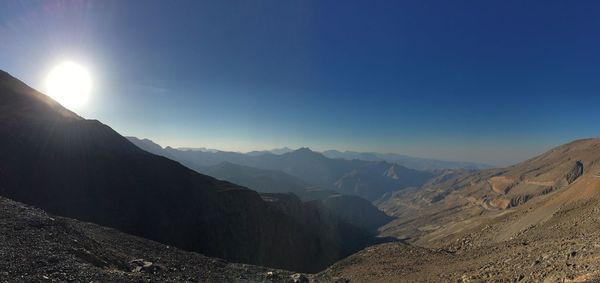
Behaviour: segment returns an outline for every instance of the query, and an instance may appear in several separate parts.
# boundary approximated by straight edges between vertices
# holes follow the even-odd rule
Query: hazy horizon
[[[487,165],[500,167],[512,165],[521,162],[538,155],[560,144],[550,145],[545,148],[539,149],[539,152],[534,153],[530,156],[524,154],[519,160],[511,161],[506,161],[503,163],[498,163],[498,159],[490,160],[490,162],[471,160],[467,160],[455,159],[450,156],[447,158],[441,158],[434,155],[429,156],[426,152],[420,155],[417,151],[413,154],[402,152],[376,151],[376,150],[344,148],[327,147],[323,147],[303,145],[296,145],[292,146],[288,145],[274,146],[265,146],[254,148],[248,148],[241,150],[238,148],[229,148],[217,145],[187,144],[180,145],[178,144],[171,144],[167,142],[158,141],[148,137],[142,137],[130,135],[124,135],[143,139],[148,139],[164,148],[169,147],[177,149],[187,148],[215,150],[231,152],[246,153],[257,151],[267,151],[285,148],[296,150],[300,148],[308,148],[317,152],[323,152],[329,150],[336,150],[342,152],[348,151],[353,152],[388,154],[395,154],[418,158],[446,161],[479,163]],[[473,148],[463,150],[473,152]],[[498,150],[505,150],[504,147]],[[488,150],[485,148],[481,150]]]

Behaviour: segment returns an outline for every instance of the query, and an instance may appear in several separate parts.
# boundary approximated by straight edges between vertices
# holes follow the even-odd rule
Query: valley
[[[373,233],[343,221],[321,204],[303,203],[298,199],[282,196],[264,200],[258,193],[243,187],[194,172],[174,161],[141,150],[107,126],[96,121],[82,119],[45,96],[5,73],[0,73],[0,160],[0,194],[4,197],[41,208],[52,214],[92,222],[183,249],[238,262],[255,264],[306,272],[316,272],[372,242]]]
[[[600,142],[598,109],[600,86],[600,1],[368,1],[72,0],[4,0],[0,2],[0,283],[100,282],[315,283],[494,282],[531,283],[600,282]]]
[[[385,161],[330,158],[306,148],[277,153],[265,152],[242,153],[164,148],[147,139],[125,138],[100,122],[81,118],[6,73],[2,73],[0,85],[0,149],[0,187],[4,245],[3,277],[21,274],[28,280],[97,280],[104,277],[119,281],[150,280],[171,281],[338,282],[473,281],[540,281],[544,280],[591,281],[599,278],[597,256],[600,251],[597,241],[598,222],[600,139],[578,140],[555,148],[539,156],[509,167],[477,170],[468,167],[420,171]],[[20,268],[16,261],[35,261],[29,257],[34,249],[42,249],[37,262]],[[35,246],[23,244],[35,238]]]

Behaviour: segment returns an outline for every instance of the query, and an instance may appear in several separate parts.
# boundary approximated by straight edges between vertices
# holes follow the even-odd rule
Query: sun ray
[[[89,99],[91,92],[92,84],[89,72],[79,64],[69,61],[56,66],[49,74],[46,79],[46,91],[49,96],[64,106],[70,109],[77,109],[84,105]]]

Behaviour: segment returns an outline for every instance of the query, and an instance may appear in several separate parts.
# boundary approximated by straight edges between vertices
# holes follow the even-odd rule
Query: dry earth
[[[339,262],[317,276],[322,280],[331,280],[343,276],[354,282],[591,282],[600,281],[600,183],[598,161],[600,157],[600,139],[588,139],[573,142],[556,148],[540,156],[508,168],[488,170],[463,176],[419,190],[402,192],[379,205],[389,213],[400,218],[381,229],[382,234],[405,238],[407,243],[391,243],[370,247]]]

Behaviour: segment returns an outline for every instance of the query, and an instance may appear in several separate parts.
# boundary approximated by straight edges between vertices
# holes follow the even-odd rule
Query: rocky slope
[[[570,186],[580,177],[590,170],[595,170],[600,156],[597,139],[587,139],[573,142],[553,149],[539,156],[507,168],[492,169],[472,173],[464,172],[457,177],[448,179],[440,179],[429,183],[421,190],[401,192],[383,202],[379,203],[379,207],[389,214],[401,219],[385,228],[384,234],[408,238],[418,239],[444,226],[466,220],[472,222],[475,216],[484,215],[495,215],[505,213],[508,209],[516,207],[532,200],[564,189]]]
[[[211,258],[192,252],[187,252],[149,240],[125,234],[116,230],[67,218],[50,215],[41,210],[0,197],[0,281],[5,282],[302,282],[302,279],[308,279],[305,275],[250,265],[230,263],[220,259]]]
[[[392,198],[383,205],[389,210],[405,216],[403,220],[390,223],[382,230],[383,234],[405,237],[410,244],[392,243],[370,247],[338,263],[319,275],[323,278],[344,276],[359,282],[438,281],[479,282],[484,281],[507,282],[600,282],[600,264],[597,259],[600,254],[600,221],[597,216],[600,209],[600,164],[600,138],[575,141],[555,148],[537,157],[511,167],[465,175],[430,186],[421,191],[407,191]]]
[[[331,229],[332,225],[326,221],[314,222],[312,226],[301,226],[297,219],[305,216],[292,216],[280,210],[276,205],[265,201],[254,191],[197,173],[174,161],[143,151],[107,126],[97,121],[84,119],[64,108],[46,96],[32,89],[4,72],[0,72],[0,195],[42,208],[50,213],[96,223],[167,244],[236,262],[242,262],[300,271],[318,271],[336,260],[329,252],[342,256],[348,252],[342,247],[355,246],[354,243],[328,241],[332,234],[342,233]],[[298,213],[312,213],[301,209]],[[342,242],[353,237],[342,238]]]
[[[260,193],[292,193],[299,197],[301,201],[311,201],[325,207],[338,218],[346,222],[374,233],[378,228],[392,220],[392,218],[381,211],[370,202],[362,198],[355,195],[344,195],[332,190],[323,189],[310,185],[295,177],[289,175],[280,171],[260,169],[225,162],[218,165],[199,169],[201,173],[248,187]]]

